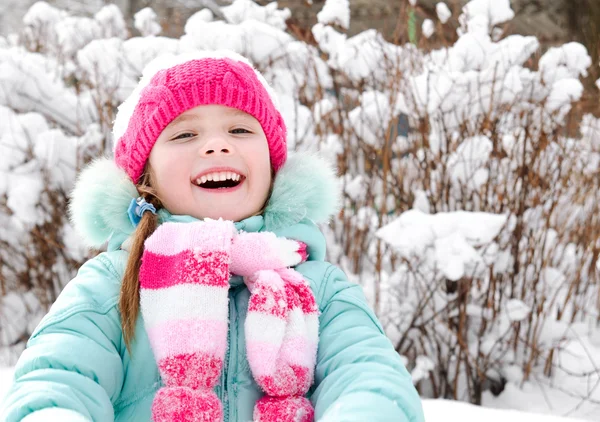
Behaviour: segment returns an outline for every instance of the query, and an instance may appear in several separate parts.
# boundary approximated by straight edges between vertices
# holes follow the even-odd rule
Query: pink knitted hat
[[[238,109],[251,115],[259,121],[265,134],[269,146],[271,165],[276,171],[285,163],[287,156],[285,123],[274,102],[276,97],[267,83],[260,73],[256,71],[247,59],[231,51],[200,51],[176,56],[162,56],[149,63],[144,70],[141,81],[131,95],[119,108],[114,125],[113,134],[116,141],[114,153],[117,166],[123,169],[135,184],[139,180],[151,151],[157,139],[166,126],[180,114],[199,105],[218,104]]]

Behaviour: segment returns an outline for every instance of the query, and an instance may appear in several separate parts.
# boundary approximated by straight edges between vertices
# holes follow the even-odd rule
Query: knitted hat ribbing
[[[117,166],[123,169],[135,183],[139,180],[155,142],[166,126],[180,114],[199,105],[217,104],[238,109],[251,115],[258,120],[266,136],[270,153],[271,165],[276,171],[285,163],[287,155],[285,122],[275,105],[270,88],[264,79],[243,56],[228,51],[200,52],[155,60],[144,70],[144,75],[139,85],[119,109],[115,122],[113,133],[116,140],[114,155]]]

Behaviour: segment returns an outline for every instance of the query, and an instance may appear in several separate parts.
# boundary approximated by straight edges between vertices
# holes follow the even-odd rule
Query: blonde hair
[[[119,307],[121,314],[121,324],[124,340],[128,351],[131,355],[131,344],[134,338],[136,323],[139,311],[139,272],[142,260],[141,260],[144,250],[144,243],[147,238],[152,235],[158,225],[158,216],[150,212],[144,212],[133,234],[129,255],[120,290]],[[162,204],[155,191],[152,187],[152,177],[151,172],[146,169],[137,186],[138,193],[148,202],[155,206],[158,209]]]

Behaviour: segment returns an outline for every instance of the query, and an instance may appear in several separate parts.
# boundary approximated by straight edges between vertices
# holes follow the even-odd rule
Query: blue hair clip
[[[157,214],[156,209],[153,205],[149,203],[142,197],[133,198],[130,204],[128,209],[128,213],[129,219],[134,227],[138,225],[144,212],[149,211],[154,214]]]

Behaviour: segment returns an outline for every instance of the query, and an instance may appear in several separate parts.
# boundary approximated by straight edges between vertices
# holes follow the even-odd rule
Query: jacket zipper
[[[232,289],[229,292],[229,322],[228,339],[225,359],[224,362],[224,367],[222,380],[223,404],[223,411],[224,421],[227,422],[229,421],[229,405],[228,388],[227,390],[228,382],[228,371],[230,356],[230,352],[232,340],[232,326],[235,322],[234,313],[234,299]]]

